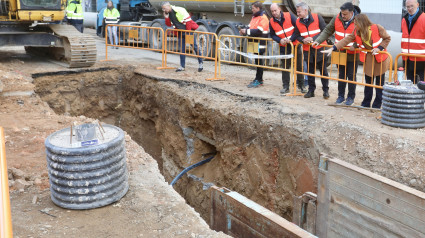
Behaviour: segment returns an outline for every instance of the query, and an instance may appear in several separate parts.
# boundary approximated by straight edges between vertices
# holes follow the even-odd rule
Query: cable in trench
[[[214,158],[217,153],[217,151],[213,152],[207,153],[206,154],[202,154],[203,157],[210,155],[212,155],[206,159],[196,163],[187,167],[174,178],[170,184],[172,186],[186,173],[194,168],[198,167],[199,166],[209,162]]]

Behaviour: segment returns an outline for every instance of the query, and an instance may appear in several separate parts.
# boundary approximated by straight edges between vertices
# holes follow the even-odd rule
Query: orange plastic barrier
[[[295,68],[295,75],[300,74],[314,77],[319,78],[327,79],[360,85],[377,88],[382,88],[384,87],[379,85],[384,85],[384,82],[380,81],[378,86],[374,84],[374,80],[372,77],[372,81],[370,84],[365,82],[365,67],[363,67],[362,77],[361,80],[351,81],[346,79],[340,79],[338,74],[340,66],[350,63],[354,64],[358,60],[359,54],[355,54],[354,62],[348,62],[346,53],[338,51],[334,51],[331,56],[328,56],[329,60],[325,62],[325,54],[322,55],[321,66],[322,70],[319,75],[316,69],[314,74],[308,73],[310,70],[308,62],[307,65],[307,69],[304,68],[304,64],[300,69],[297,65]],[[388,52],[384,51],[379,51],[379,53],[385,54],[389,56],[390,62],[389,70],[388,82],[392,82],[392,75],[393,71],[392,66],[393,62],[392,57]],[[332,45],[319,45],[323,47],[315,50],[314,55],[316,59],[317,56],[317,52],[333,47]],[[323,69],[330,61],[330,66],[326,67],[328,70],[329,76],[323,76]],[[372,73],[376,70],[374,67],[376,65],[371,62],[367,62],[367,56],[366,61],[362,64],[365,65],[372,64]],[[308,59],[304,59],[302,60],[309,62],[312,53],[309,51],[308,55]],[[356,49],[356,53],[361,51],[370,53],[372,50],[362,50]],[[332,76],[333,70],[336,70],[337,74],[336,76]],[[317,68],[317,59],[314,64],[314,67]],[[381,63],[381,67],[380,71],[384,74],[382,67],[383,68]],[[295,47],[295,51],[297,51],[299,47]],[[378,80],[382,80],[381,76]],[[303,43],[298,43],[297,46],[301,44]],[[374,55],[374,61],[376,60]],[[295,83],[293,87],[296,87]],[[347,47],[343,49],[348,49]],[[304,58],[304,53],[302,57]]]
[[[398,61],[399,57],[405,56],[404,65],[407,65],[407,59],[410,57],[415,57],[414,66],[414,74],[415,76],[418,71],[418,70],[416,66],[418,61],[415,60],[418,58],[425,58],[425,55],[411,54],[405,53],[401,53],[396,56],[395,63],[394,71],[397,72],[398,68]],[[405,68],[404,72],[404,76],[403,79],[407,79],[407,71]],[[396,77],[398,77],[397,73],[394,73],[394,79],[396,80],[400,80]],[[417,82],[417,80],[416,76],[413,80],[414,84],[418,83]],[[423,62],[422,60],[421,62]],[[424,80],[423,78],[422,80]]]
[[[133,26],[127,25],[122,25],[108,24],[105,30],[105,54],[106,52],[105,60],[108,60],[108,46],[113,47],[129,48],[147,50],[154,51],[162,53],[162,67],[165,63],[164,58],[164,43],[164,32],[162,28],[158,27]],[[108,34],[108,30],[112,30],[112,27],[117,27],[117,42],[110,42]]]
[[[291,51],[289,51],[287,46],[282,56],[280,53],[280,46],[271,38],[265,38],[229,35],[221,35],[219,38],[219,52],[218,56],[219,62],[219,75],[221,78],[221,63],[226,63],[240,65],[244,66],[259,67],[273,70],[290,72],[293,79],[294,57],[286,57],[289,55],[293,55],[289,53],[294,51],[294,47],[292,43],[289,44]],[[294,89],[293,93],[287,95],[301,95],[296,92],[296,84],[294,84]],[[264,53],[260,54],[260,49],[264,49]]]
[[[164,63],[162,67],[158,67],[158,69],[168,69],[171,67],[167,67],[167,54],[176,54],[205,59],[212,60],[215,62],[215,70],[213,78],[209,78],[206,80],[222,80],[223,78],[217,77],[217,41],[218,37],[215,33],[194,31],[187,30],[173,29],[166,29],[164,37]],[[185,44],[183,47],[183,38],[184,37]]]
[[[10,203],[9,191],[8,180],[8,175],[6,159],[5,148],[5,142],[4,131],[2,127],[0,127],[0,168],[1,172],[0,177],[0,192],[1,190],[0,199],[0,234],[1,238],[6,238],[13,237],[12,226],[11,214]]]

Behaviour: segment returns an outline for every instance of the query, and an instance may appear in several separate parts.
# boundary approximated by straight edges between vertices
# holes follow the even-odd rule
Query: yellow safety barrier
[[[218,37],[215,33],[194,31],[187,30],[173,29],[166,29],[164,37],[164,64],[162,67],[158,67],[158,69],[171,68],[167,66],[167,54],[175,54],[182,55],[199,58],[213,60],[215,63],[215,70],[213,78],[209,78],[206,80],[222,80],[223,78],[217,77],[217,66],[218,62],[217,57],[217,41]]]
[[[158,27],[133,26],[129,25],[122,25],[108,24],[105,30],[105,60],[108,61],[108,46],[114,47],[129,48],[147,50],[154,51],[162,53],[162,65],[164,68],[165,62],[164,53],[165,47],[164,36],[164,32],[162,28]],[[117,42],[110,42],[108,34],[110,30],[113,30],[113,26],[117,28]],[[111,37],[114,38],[114,36]]]
[[[425,58],[425,55],[411,54],[405,53],[401,53],[396,56],[395,63],[394,71],[397,71],[398,69],[398,61],[399,57],[405,56],[404,64],[405,66],[407,65],[407,59],[410,57],[415,57],[414,64],[413,68],[414,66],[413,74],[416,75],[417,75],[418,70],[417,69],[417,58]],[[403,79],[407,79],[407,66],[404,70],[404,75]],[[400,80],[396,77],[398,77],[398,73],[394,73],[394,79],[396,80]],[[417,82],[416,77],[413,78],[413,83],[416,84]],[[421,62],[425,63],[425,61],[418,61]],[[425,72],[422,73],[424,73],[425,75]],[[423,70],[425,71],[425,69]],[[410,78],[409,80],[411,80]],[[424,80],[423,78],[422,80]]]
[[[0,177],[0,189],[1,193],[0,196],[0,232],[1,238],[6,238],[13,237],[12,226],[11,214],[10,203],[9,191],[8,180],[8,175],[6,159],[5,148],[5,142],[4,131],[2,127],[0,127],[0,168],[1,172]]]
[[[362,78],[361,80],[351,81],[346,79],[347,77],[343,79],[339,79],[339,70],[340,66],[344,66],[349,63],[355,64],[358,59],[359,54],[354,54],[354,62],[347,62],[347,53],[339,51],[333,51],[328,62],[325,59],[325,54],[321,55],[322,59],[319,66],[323,70],[321,70],[320,74],[317,74],[317,56],[318,51],[321,51],[334,46],[321,44],[322,48],[314,49],[314,58],[316,59],[314,63],[314,70],[309,68],[311,67],[307,62],[307,69],[304,68],[304,64],[300,69],[297,65],[295,68],[295,75],[300,74],[304,75],[311,76],[323,79],[327,79],[360,85],[382,89],[384,84],[381,77],[378,79],[380,80],[379,85],[373,84],[374,80],[373,76],[371,83],[365,83],[365,67],[363,67]],[[390,62],[388,72],[389,70],[389,76],[388,78],[389,82],[392,82],[392,75],[393,71],[392,66],[393,62],[392,57],[388,52],[384,51],[380,51],[378,52],[389,56]],[[371,62],[367,62],[367,56],[363,66],[370,64],[372,64],[372,68],[371,71],[374,72],[375,70],[375,65]],[[309,62],[312,52],[308,51],[308,58],[302,60]],[[371,50],[364,50],[356,49],[356,52],[360,53],[360,51],[371,53]],[[323,76],[324,72],[324,68],[328,69],[329,76]],[[387,72],[383,72],[383,64],[381,64],[380,72],[382,72],[381,76]],[[332,76],[333,69],[336,69],[337,74],[336,76]],[[329,62],[331,63],[330,68],[324,67]],[[295,47],[295,51],[303,48]],[[374,56],[372,61],[376,61],[375,56]],[[298,43],[297,46],[302,44],[303,43]],[[342,49],[350,49],[346,47]],[[347,70],[347,67],[345,67],[345,71]],[[295,83],[293,87],[296,87]],[[346,71],[345,76],[347,75]],[[303,56],[304,59],[304,53]]]
[[[265,38],[229,35],[220,35],[219,40],[220,41],[218,59],[219,75],[221,78],[221,63],[226,63],[247,66],[258,67],[280,71],[285,71],[291,73],[291,78],[293,78],[294,84],[294,89],[292,94],[286,94],[289,95],[303,95],[296,92],[297,87],[295,82],[296,80],[293,74],[295,57],[287,58],[288,55],[293,55],[289,52],[294,52],[294,47],[292,43],[288,43],[290,47],[285,47],[285,51],[281,56],[279,45],[274,43],[273,38]],[[264,48],[264,53],[259,52]]]

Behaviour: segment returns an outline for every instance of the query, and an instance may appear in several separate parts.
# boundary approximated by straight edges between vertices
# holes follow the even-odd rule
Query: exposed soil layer
[[[108,69],[46,75],[35,75],[36,92],[56,113],[75,116],[83,115],[117,125],[126,131],[156,159],[165,178],[169,183],[183,168],[202,160],[202,154],[217,151],[217,155],[211,162],[193,170],[176,183],[175,188],[201,215],[205,220],[209,222],[210,205],[208,187],[212,184],[223,186],[240,193],[290,220],[292,212],[292,196],[300,195],[308,191],[316,192],[318,159],[321,152],[328,154],[389,178],[424,191],[425,166],[420,162],[425,156],[421,143],[420,130],[413,131],[412,137],[399,136],[401,130],[395,129],[384,134],[376,127],[367,123],[383,126],[370,119],[380,115],[372,112],[362,113],[359,118],[365,120],[365,125],[344,120],[337,115],[325,115],[304,109],[293,110],[298,106],[296,100],[284,104],[268,98],[243,95],[223,87],[188,79],[174,79],[150,75],[152,73],[129,67],[120,67]]]

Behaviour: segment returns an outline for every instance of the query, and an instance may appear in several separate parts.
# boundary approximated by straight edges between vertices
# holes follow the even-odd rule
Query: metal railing
[[[417,83],[417,79],[416,75],[420,75],[423,77],[418,79],[424,81],[425,68],[421,70],[424,70],[418,74],[420,69],[417,68],[417,63],[420,62],[421,64],[425,64],[425,61],[417,61],[417,58],[425,58],[425,55],[411,54],[405,53],[401,53],[396,56],[395,62],[394,71],[397,71],[398,67],[398,61],[399,57],[403,57],[404,67],[404,75],[403,79],[405,79],[412,80],[415,85]],[[412,70],[413,76],[408,74],[407,72],[411,70],[409,69],[412,65],[408,65],[408,58],[411,63],[413,63],[413,71]],[[394,79],[396,80],[400,80],[397,73],[394,73]],[[410,60],[413,56],[414,60]]]
[[[108,42],[108,28],[106,28],[106,35],[105,39],[106,51],[106,60],[108,56],[108,46],[149,50],[162,53],[162,65],[156,69],[170,69],[174,67],[167,67],[167,54],[174,54],[215,61],[214,77],[206,79],[208,80],[224,80],[221,74],[221,63],[225,63],[253,67],[259,67],[272,70],[289,72],[292,80],[293,87],[292,94],[286,94],[290,96],[301,95],[297,90],[297,75],[311,76],[323,79],[327,79],[382,89],[385,80],[382,75],[388,75],[388,82],[392,82],[393,66],[393,60],[390,54],[385,51],[380,51],[371,58],[367,56],[363,65],[372,65],[369,71],[373,72],[379,77],[378,82],[373,83],[376,77],[372,77],[371,82],[366,82],[366,67],[363,67],[362,75],[360,80],[347,80],[347,77],[340,78],[339,73],[341,66],[346,66],[349,64],[355,64],[358,60],[359,54],[353,54],[354,61],[347,61],[347,53],[339,51],[332,53],[329,60],[331,66],[329,67],[325,55],[321,55],[322,59],[317,61],[317,52],[333,46],[330,45],[320,45],[321,49],[314,49],[315,52],[308,52],[306,59],[304,56],[304,52],[300,54],[303,60],[299,62],[298,55],[302,42],[294,46],[291,42],[285,49],[285,53],[280,51],[281,47],[270,38],[265,38],[229,35],[221,35],[219,38],[215,33],[194,31],[175,29],[168,29],[164,32],[163,28],[157,27],[131,26],[116,25],[110,24],[109,27],[117,27],[118,42]],[[388,71],[384,72],[384,64],[380,64],[381,69],[376,69],[374,63],[368,61],[376,62],[376,57],[382,57],[383,54],[387,55],[390,61]],[[307,68],[304,67],[303,61],[310,62],[310,57],[315,57],[314,64],[307,64]],[[370,54],[372,50],[365,50],[355,49],[356,53],[364,52]],[[310,67],[316,68],[320,65],[321,71],[318,75],[316,70],[311,70]],[[323,75],[324,71],[329,68],[329,75]],[[345,67],[345,76],[347,76],[347,67]],[[381,72],[381,74],[377,75],[375,71]],[[331,75],[336,71],[338,75]],[[350,48],[344,48],[345,51]]]
[[[13,237],[12,226],[11,214],[10,203],[9,191],[8,180],[8,175],[6,159],[5,148],[5,140],[4,131],[2,127],[0,127],[0,168],[1,172],[0,177],[0,192],[1,190],[0,199],[0,238],[8,238]]]
[[[331,45],[327,45],[321,44],[319,49],[314,49],[313,53],[310,46],[306,60],[303,53],[303,61],[307,61],[307,68],[306,70],[303,64],[300,69],[297,64],[294,71],[295,75],[299,74],[316,77],[318,78],[338,81],[382,89],[384,84],[385,78],[383,80],[381,76],[387,73],[383,69],[385,64],[380,64],[380,69],[376,69],[375,66],[376,57],[382,57],[381,54],[387,55],[390,61],[389,64],[388,75],[389,73],[388,81],[392,83],[392,74],[393,70],[392,67],[393,61],[391,55],[386,51],[379,51],[377,55],[373,55],[372,62],[365,55],[365,62],[363,62],[363,68],[362,77],[360,81],[356,79],[357,71],[354,76],[355,81],[347,80],[347,67],[345,67],[345,76],[343,80],[339,76],[339,70],[341,66],[347,66],[347,64],[356,64],[360,56],[357,53],[363,52],[368,54],[372,52],[371,50],[365,50],[355,49],[356,54],[353,54],[353,62],[347,60],[347,53],[339,51],[332,52],[331,56],[327,56],[324,54],[318,54],[318,52],[334,46]],[[375,76],[379,76],[379,82],[373,84],[374,80],[373,77],[371,83],[367,83],[365,78],[366,72],[366,66],[371,63],[371,68],[372,76],[376,70],[381,73]],[[312,66],[308,63],[310,61],[310,57],[315,57],[314,65]],[[324,75],[327,68],[329,68],[329,76]],[[319,66],[321,70],[320,74],[317,74],[317,67]],[[332,76],[334,69],[337,73],[337,76]],[[322,65],[318,64],[317,56],[322,59],[318,62]],[[296,52],[300,47],[295,47]],[[350,48],[343,48],[344,50],[348,50]],[[330,68],[326,65],[330,63]],[[302,44],[298,42],[297,46]],[[295,57],[298,54],[294,53]],[[314,69],[309,68],[314,67]]]
[[[158,69],[166,69],[171,67],[167,67],[167,54],[175,54],[198,58],[199,59],[211,60],[215,62],[215,69],[213,78],[208,78],[205,80],[221,80],[223,79],[217,76],[217,67],[218,63],[217,54],[217,41],[218,37],[215,33],[195,31],[188,30],[174,29],[166,29],[164,37],[164,63],[163,67],[158,67]]]
[[[265,38],[229,35],[221,35],[219,39],[220,44],[218,57],[219,65],[218,64],[219,71],[219,75],[221,78],[221,63],[225,63],[253,67],[259,67],[272,70],[290,72],[290,78],[294,78],[294,89],[293,93],[287,95],[301,95],[296,92],[297,89],[293,72],[294,68],[294,62],[295,58],[291,55],[294,50],[294,46],[291,42],[284,48],[284,52],[280,52],[280,46],[274,42],[273,38]]]
[[[148,50],[162,53],[162,67],[165,67],[164,52],[165,47],[164,36],[164,30],[159,27],[133,26],[127,25],[123,25],[109,24],[105,29],[105,60],[108,60],[108,46],[112,47],[129,48]],[[112,32],[112,37],[114,42],[110,42],[109,36],[110,30],[114,31],[114,27],[116,27],[117,37],[116,41]]]

